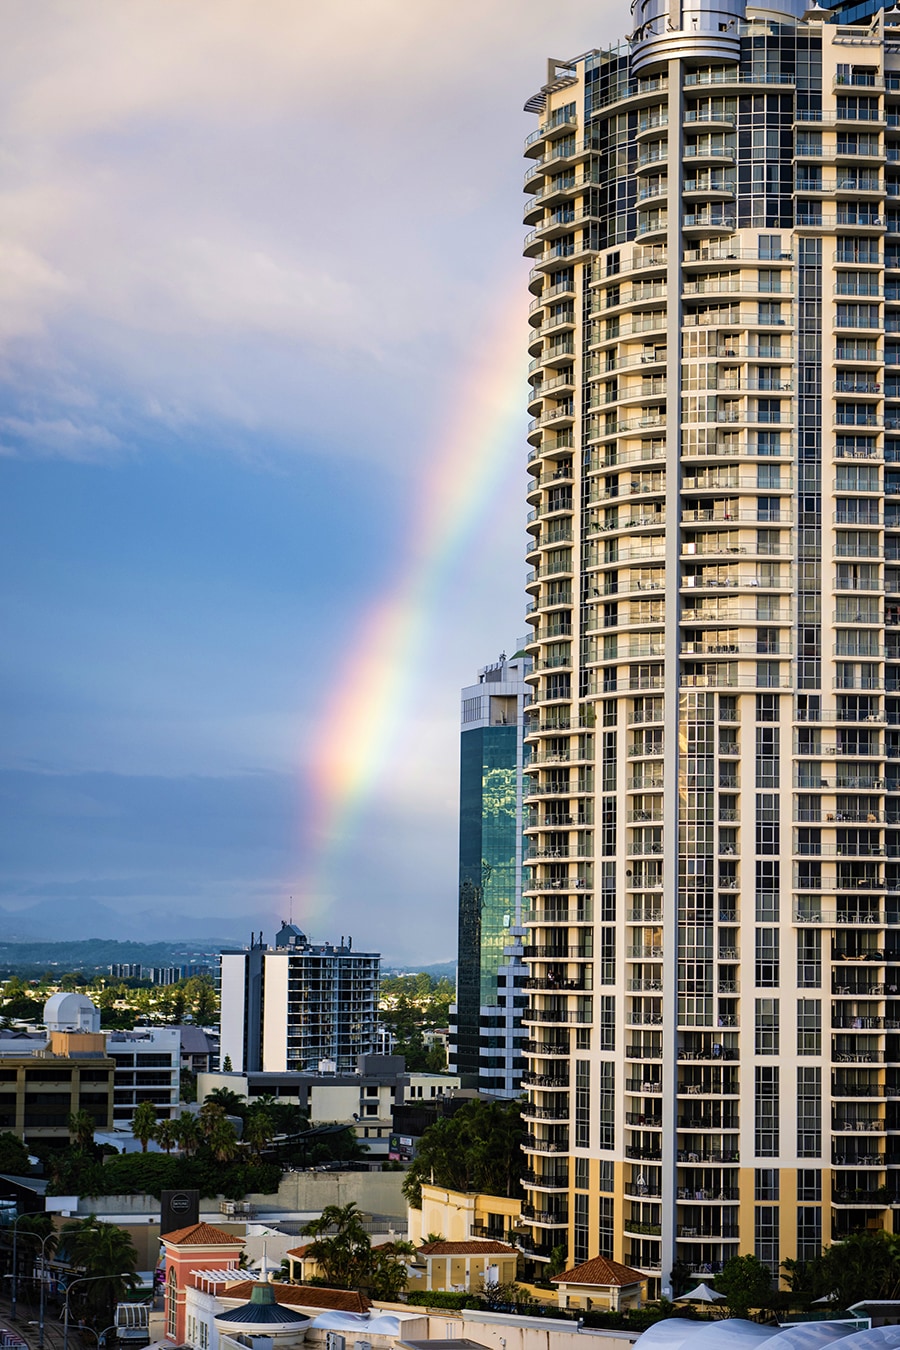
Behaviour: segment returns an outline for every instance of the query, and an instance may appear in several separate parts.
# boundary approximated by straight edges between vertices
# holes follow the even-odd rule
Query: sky
[[[615,39],[628,25],[628,8],[573,0],[461,0],[449,6],[428,0],[78,0],[6,0],[0,69],[0,937],[244,940],[290,916],[316,940],[352,939],[402,965],[456,958],[459,690],[528,630],[524,623],[526,263],[521,257],[522,141],[537,123],[521,106],[546,78],[546,57],[570,57]]]

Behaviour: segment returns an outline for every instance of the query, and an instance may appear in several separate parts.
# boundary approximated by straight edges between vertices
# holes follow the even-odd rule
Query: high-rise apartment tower
[[[529,689],[524,680],[532,661],[522,652],[480,670],[478,684],[462,689],[460,757],[459,918],[457,1005],[451,1012],[450,1067],[456,1072],[474,1077],[482,1091],[512,1098],[519,1094],[523,1067],[521,1044],[524,1034],[521,1021],[527,971],[523,963],[522,892],[524,716]]]
[[[538,1262],[566,1243],[570,1265],[602,1252],[647,1272],[653,1290],[669,1288],[671,1269],[707,1275],[734,1254],[754,1251],[773,1269],[861,1226],[891,1227],[900,1185],[900,379],[900,122],[900,24],[895,11],[849,27],[791,0],[749,8],[733,0],[639,0],[634,33],[619,46],[550,65],[548,82],[527,106],[540,120],[526,144],[531,305],[529,622],[533,625],[527,811],[528,1106],[526,1248]]]
[[[376,1050],[380,954],[353,950],[351,937],[335,943],[312,944],[298,926],[283,921],[272,948],[253,938],[248,949],[221,952],[219,960],[221,1010],[221,1063],[228,1061],[235,1072],[312,1071],[325,1067],[332,1072],[354,1071],[360,1055],[372,1054]]]

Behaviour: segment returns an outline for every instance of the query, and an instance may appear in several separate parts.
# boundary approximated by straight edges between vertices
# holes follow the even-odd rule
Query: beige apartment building
[[[735,1253],[756,1252],[773,1270],[859,1227],[893,1227],[900,1194],[900,19],[894,10],[849,25],[796,0],[747,7],[734,0],[637,0],[631,34],[616,47],[549,64],[548,81],[527,105],[538,121],[526,144],[526,253],[531,260],[528,613],[533,663],[526,792],[527,1062],[527,1257],[541,1264],[563,1243],[570,1267],[602,1255],[643,1272],[650,1295],[670,1288],[672,1267],[705,1277]]]

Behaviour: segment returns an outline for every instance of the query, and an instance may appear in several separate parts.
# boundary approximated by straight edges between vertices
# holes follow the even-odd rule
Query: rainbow
[[[312,805],[303,829],[305,864],[296,890],[305,922],[323,917],[335,899],[331,871],[355,833],[398,729],[418,661],[441,606],[442,592],[461,562],[470,540],[495,504],[500,483],[522,453],[523,334],[522,287],[517,280],[515,303],[501,308],[504,318],[485,346],[491,357],[473,367],[461,382],[463,391],[453,398],[461,413],[437,447],[424,457],[422,477],[411,512],[411,526],[394,583],[374,600],[360,625],[354,625],[353,647],[316,722],[321,729],[310,750],[307,799]]]

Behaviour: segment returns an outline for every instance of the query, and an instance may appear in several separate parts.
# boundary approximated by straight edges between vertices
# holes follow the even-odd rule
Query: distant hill
[[[89,939],[81,941],[55,942],[20,941],[16,942],[0,942],[0,971],[20,973],[25,971],[41,973],[48,970],[65,972],[106,970],[107,965],[117,963],[138,963],[148,966],[199,964],[209,959],[226,943],[211,942],[207,943],[166,942],[150,943],[126,942],[101,939]]]
[[[448,961],[446,962],[427,965],[406,964],[402,965],[382,964],[381,970],[383,974],[414,974],[425,973],[436,979],[445,978],[455,981],[457,966],[457,961]]]

